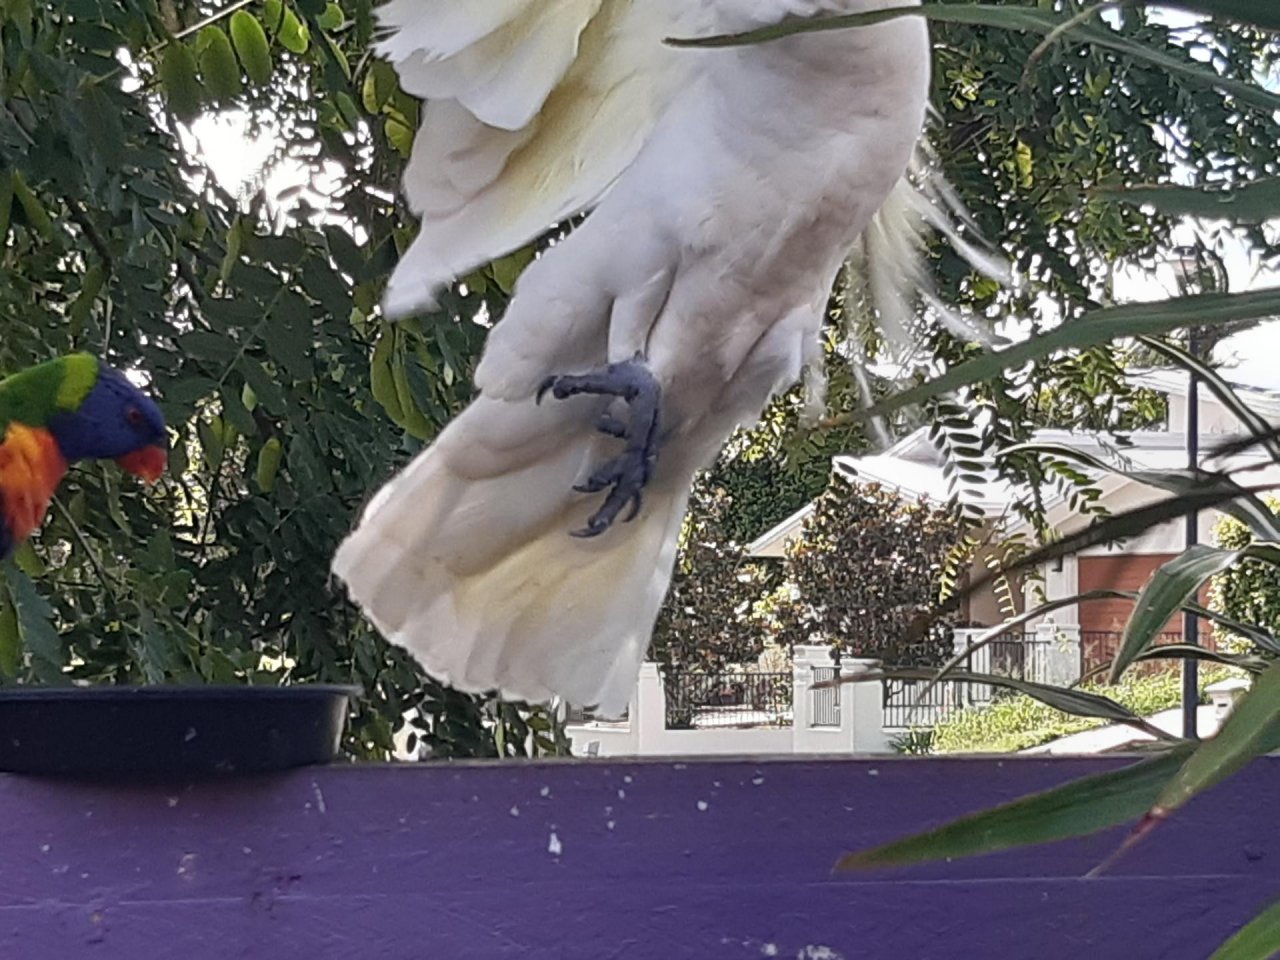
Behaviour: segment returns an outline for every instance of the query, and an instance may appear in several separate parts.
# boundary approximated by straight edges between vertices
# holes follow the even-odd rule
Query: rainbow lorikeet
[[[121,372],[86,354],[73,354],[42,363],[0,381],[0,558],[7,556],[40,526],[57,487],[72,462],[85,459],[112,459],[130,473],[151,483],[163,473],[167,460],[167,436],[165,420],[156,404]]]

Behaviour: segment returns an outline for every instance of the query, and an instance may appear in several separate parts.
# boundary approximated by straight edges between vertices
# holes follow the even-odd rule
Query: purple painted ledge
[[[654,958],[963,960],[969,958],[1200,960],[1280,891],[1280,836],[1273,803],[1280,794],[1280,756],[1261,761],[1196,802],[1104,879],[1080,877],[1116,844],[1118,833],[951,864],[849,877],[829,874],[836,855],[1128,759],[760,760],[589,762],[330,767],[220,783],[107,786],[0,777],[0,957],[10,960],[263,958],[267,960],[457,960]]]

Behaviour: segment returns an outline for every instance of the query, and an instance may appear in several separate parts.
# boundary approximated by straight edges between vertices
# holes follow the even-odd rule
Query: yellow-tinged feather
[[[396,64],[406,88],[423,95],[433,88],[448,93],[427,103],[403,187],[412,207],[423,217],[421,232],[390,283],[386,304],[393,316],[429,305],[441,284],[528,243],[557,222],[592,206],[636,157],[671,98],[686,82],[697,59],[662,43],[670,33],[694,33],[705,15],[700,4],[683,5],[669,0],[549,0],[528,4],[474,44],[429,64],[406,38],[407,27],[383,47],[405,58]],[[501,129],[493,120],[508,124],[527,115],[529,120],[515,129]],[[434,31],[423,31],[423,44]]]
[[[92,355],[80,353],[67,356],[63,359],[63,378],[56,395],[55,401],[58,408],[64,410],[77,410],[97,382],[99,367],[98,359]]]

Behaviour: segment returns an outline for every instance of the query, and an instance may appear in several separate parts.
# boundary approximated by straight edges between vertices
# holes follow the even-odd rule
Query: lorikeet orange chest
[[[83,459],[113,459],[130,472],[151,483],[164,471],[167,454],[167,437],[164,419],[155,403],[118,371],[88,355],[76,354],[49,361],[0,381],[0,559],[8,555],[39,527],[56,490],[71,463]]]

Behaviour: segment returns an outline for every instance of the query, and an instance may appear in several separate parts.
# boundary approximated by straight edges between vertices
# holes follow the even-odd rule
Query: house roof
[[[833,459],[833,470],[852,478],[893,488],[909,499],[923,498],[942,505],[950,499],[950,486],[944,473],[942,455],[930,439],[928,427],[918,428],[880,453],[866,456],[838,456]],[[1125,435],[1130,444],[1121,448],[1106,434],[1047,429],[1035,432],[1031,442],[1069,447],[1126,470],[1174,470],[1187,466],[1185,433],[1160,430],[1135,431]],[[977,508],[991,520],[1006,523],[1010,533],[1025,525],[1021,516],[1008,510],[1013,501],[1030,496],[1030,488],[998,477],[990,466],[984,472],[989,480],[978,491],[960,490],[961,501]],[[747,547],[751,556],[783,557],[787,542],[798,536],[813,508],[812,502],[771,528]],[[1134,371],[1132,382],[1173,395],[1184,395],[1189,391],[1185,372],[1169,369]],[[1252,408],[1265,417],[1280,419],[1280,396],[1258,388],[1239,386]],[[1263,452],[1246,452],[1226,462],[1207,459],[1203,461],[1217,469],[1232,469],[1267,462]],[[1114,474],[1099,478],[1100,470],[1081,469],[1099,481],[1105,495],[1137,482]],[[1065,501],[1059,493],[1049,493],[1044,504],[1051,514],[1065,509]],[[1201,434],[1201,449],[1207,451],[1227,438],[1221,433]],[[1200,403],[1217,403],[1214,397],[1202,395]]]
[[[1267,419],[1280,419],[1280,392],[1254,383],[1236,380],[1231,369],[1218,369],[1217,373],[1246,401],[1250,408]],[[1180,368],[1150,368],[1130,372],[1126,377],[1133,383],[1170,396],[1186,396],[1189,391],[1189,374]],[[1211,398],[1209,402],[1217,402]]]

